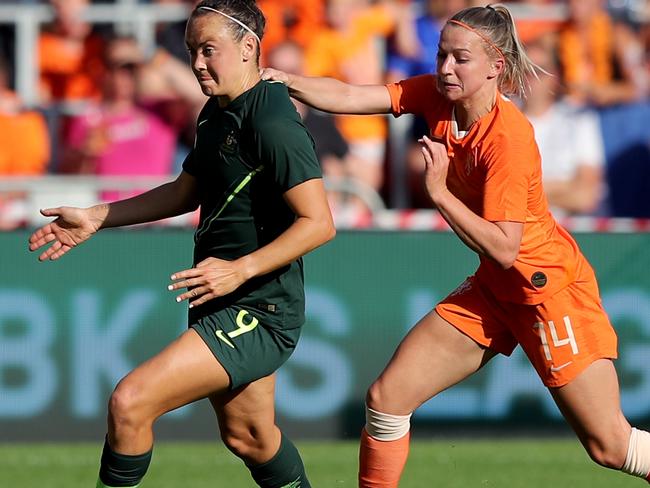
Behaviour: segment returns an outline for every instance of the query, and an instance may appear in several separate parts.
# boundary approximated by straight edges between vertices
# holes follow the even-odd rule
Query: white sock
[[[626,473],[646,479],[650,473],[650,433],[645,431],[632,428],[626,459],[624,464],[621,470]]]

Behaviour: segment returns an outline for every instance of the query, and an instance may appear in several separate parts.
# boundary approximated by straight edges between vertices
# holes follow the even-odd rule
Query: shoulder
[[[494,139],[501,141],[510,141],[514,143],[529,144],[534,140],[534,130],[530,121],[511,100],[503,95],[499,94],[498,107],[498,113],[495,128]]]
[[[520,163],[526,163],[533,166],[538,163],[539,153],[532,124],[513,102],[503,96],[498,103],[498,113],[489,130],[489,134],[485,140],[484,149],[489,156],[498,160],[510,161],[514,158]]]
[[[250,109],[249,113],[251,126],[255,131],[278,131],[284,126],[288,126],[292,127],[300,120],[295,107],[290,99],[287,87],[282,83],[262,81],[252,94],[250,101]]]

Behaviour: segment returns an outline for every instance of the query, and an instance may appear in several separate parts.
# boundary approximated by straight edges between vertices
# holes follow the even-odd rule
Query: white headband
[[[259,44],[261,44],[261,41],[258,35],[249,27],[245,24],[239,20],[223,12],[207,6],[200,6],[199,9],[211,11],[219,14],[236,23],[246,30],[256,38]]]

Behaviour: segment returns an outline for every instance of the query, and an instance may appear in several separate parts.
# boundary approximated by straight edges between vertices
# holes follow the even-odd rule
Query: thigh
[[[619,385],[616,372],[612,361],[608,359],[601,359],[595,361],[569,383],[562,387],[549,389],[557,405],[584,445],[592,441],[620,444],[622,450],[626,449],[631,429],[621,410],[620,404]]]
[[[265,462],[275,454],[280,444],[281,434],[275,423],[274,397],[275,393],[275,373],[232,390],[216,393],[209,398],[217,417],[222,439],[229,448],[257,463]]]
[[[595,361],[599,359],[613,359],[617,357],[617,339],[616,334],[601,304],[595,279],[592,273],[588,273],[575,282],[538,305],[512,305],[508,310],[507,322],[542,380],[546,386],[556,388],[568,384]]]
[[[227,373],[198,334],[190,328],[159,353],[136,368],[125,377],[117,387],[137,395],[137,407],[146,410],[149,416],[155,418],[169,411],[228,388],[229,380]]]
[[[274,314],[255,308],[236,305],[206,315],[195,322],[191,326],[203,339],[230,377],[230,386],[233,390],[256,381],[272,374],[290,357],[299,339],[301,327],[284,328],[280,317],[273,317]]]
[[[382,412],[400,415],[409,414],[428,399],[477,371],[493,357],[496,353],[477,342],[441,317],[436,311],[432,311],[417,323],[400,344],[390,361],[369,392],[369,406]]]

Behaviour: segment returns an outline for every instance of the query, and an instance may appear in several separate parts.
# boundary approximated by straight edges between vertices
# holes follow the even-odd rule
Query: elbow
[[[519,252],[518,248],[515,250],[505,250],[498,255],[493,258],[497,263],[503,270],[507,270],[513,267],[517,259]]]
[[[316,245],[320,246],[332,240],[336,235],[336,229],[332,218],[329,215],[326,217],[318,220],[318,226],[315,230],[314,235],[318,236]]]
[[[324,244],[334,239],[336,235],[336,229],[334,224],[332,220],[329,220],[326,225],[324,225],[323,233],[323,237],[322,244]]]

